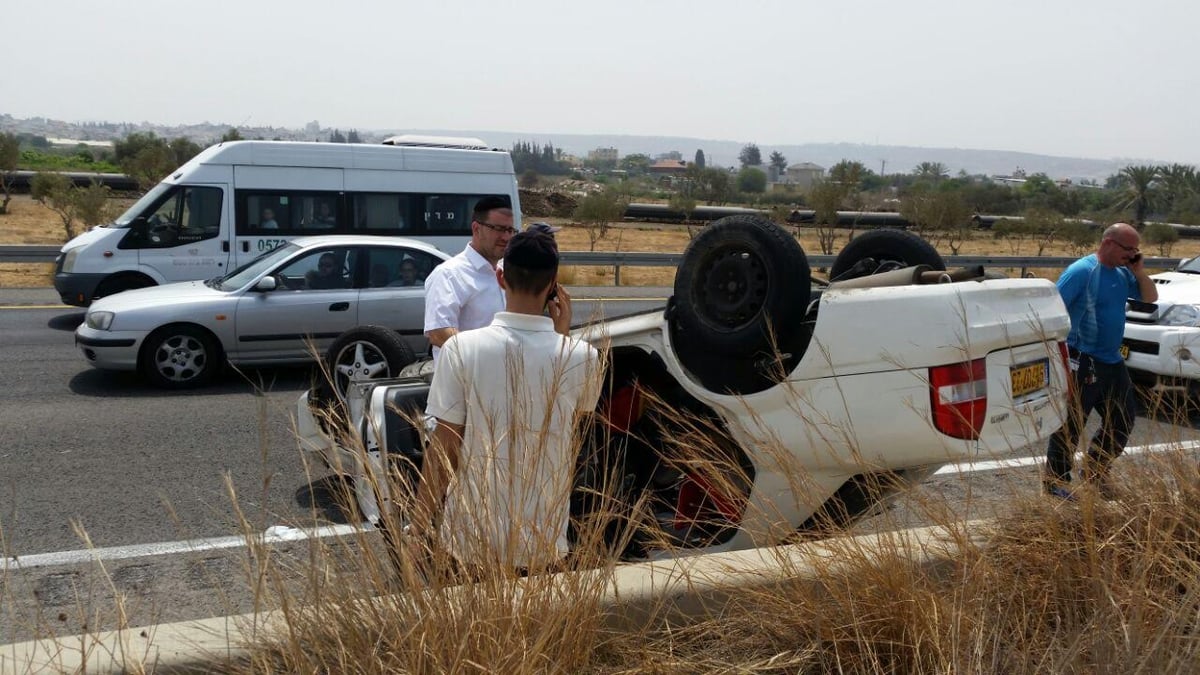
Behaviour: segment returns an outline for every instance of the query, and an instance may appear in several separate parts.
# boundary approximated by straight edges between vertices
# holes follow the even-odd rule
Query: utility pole
[[[886,159],[882,158],[880,160],[881,162],[881,166],[880,175],[881,177],[886,174],[885,173],[886,163]]]

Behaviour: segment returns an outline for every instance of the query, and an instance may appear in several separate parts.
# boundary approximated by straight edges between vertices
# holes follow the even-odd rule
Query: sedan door
[[[331,246],[315,250],[284,264],[272,273],[277,283],[277,289],[264,292],[250,290],[238,299],[236,321],[236,355],[230,355],[232,361],[262,363],[304,360],[323,353],[337,336],[359,323],[359,290],[354,282],[362,255],[360,248]]]
[[[374,324],[388,327],[398,332],[419,356],[429,352],[429,341],[424,335],[424,281],[432,269],[443,262],[443,258],[420,249],[398,246],[376,246],[367,249],[369,275],[367,287],[362,290],[359,297],[359,312],[360,324]]]

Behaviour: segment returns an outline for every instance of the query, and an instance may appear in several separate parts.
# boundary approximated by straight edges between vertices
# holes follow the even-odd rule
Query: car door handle
[[[338,302],[336,303],[332,303],[329,307],[329,311],[334,312],[339,312],[348,310],[350,306],[350,302]]]

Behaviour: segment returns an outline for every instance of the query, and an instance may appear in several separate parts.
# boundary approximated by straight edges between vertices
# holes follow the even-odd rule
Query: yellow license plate
[[[1124,360],[1128,359],[1130,352],[1129,346],[1126,344],[1121,344],[1119,348],[1119,352],[1122,359]]]
[[[1048,383],[1048,359],[1043,359],[1035,362],[1015,367],[1010,370],[1012,387],[1012,393],[1014,398],[1020,397],[1044,388]]]

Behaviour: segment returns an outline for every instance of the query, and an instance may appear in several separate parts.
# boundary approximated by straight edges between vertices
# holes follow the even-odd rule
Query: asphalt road
[[[15,294],[0,290],[0,481],[0,541],[6,554],[22,556],[83,548],[80,526],[95,546],[106,547],[229,535],[239,531],[230,494],[257,531],[276,525],[312,524],[314,498],[319,508],[325,469],[316,466],[308,476],[293,436],[291,412],[299,395],[309,387],[312,369],[303,367],[230,370],[212,386],[180,393],[153,388],[134,374],[103,372],[88,366],[73,344],[73,331],[83,318],[82,310],[67,308],[25,308],[53,302],[44,292],[14,299]],[[576,317],[611,316],[663,304],[659,299],[578,301]],[[654,292],[617,290],[621,297]],[[575,297],[594,297],[594,293],[580,288]],[[334,523],[338,513],[317,510]]]

